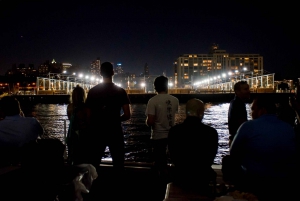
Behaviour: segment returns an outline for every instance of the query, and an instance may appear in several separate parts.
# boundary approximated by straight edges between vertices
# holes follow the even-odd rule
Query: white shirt
[[[179,101],[177,98],[169,94],[158,94],[153,97],[149,99],[146,110],[145,114],[148,116],[148,114],[153,115],[155,115],[155,122],[153,126],[151,128],[151,139],[160,139],[167,138],[168,136],[169,129],[175,124],[175,114],[178,113]]]

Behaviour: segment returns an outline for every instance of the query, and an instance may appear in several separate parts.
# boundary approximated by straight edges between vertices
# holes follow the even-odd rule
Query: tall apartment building
[[[117,66],[115,70],[114,70],[116,74],[120,74],[119,75],[123,74],[122,64],[121,63],[117,63]]]
[[[95,61],[91,62],[91,66],[90,71],[92,75],[94,75],[99,76],[100,74],[100,65],[101,67],[100,57],[98,57]]]
[[[220,50],[217,44],[213,44],[208,54],[184,54],[180,56],[175,60],[174,64],[174,68],[175,76],[174,74],[175,82],[175,87],[181,88],[182,87],[190,87],[196,82],[202,79],[207,79],[207,78],[221,75],[222,73],[226,73],[230,72],[235,73],[237,72],[242,73],[245,69],[255,75],[260,74],[263,70],[263,57],[258,54],[235,54],[227,53],[226,50]]]
[[[147,63],[146,63],[144,67],[144,75],[147,77],[149,77],[150,73],[149,75],[149,67]]]

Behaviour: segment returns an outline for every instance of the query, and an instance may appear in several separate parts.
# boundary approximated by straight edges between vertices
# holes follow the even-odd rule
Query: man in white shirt
[[[152,150],[154,162],[154,166],[160,174],[166,173],[167,163],[167,154],[168,134],[169,130],[175,123],[175,115],[178,111],[179,104],[179,100],[175,97],[169,94],[168,93],[168,78],[164,76],[160,76],[155,79],[154,84],[155,91],[157,92],[157,95],[149,99],[145,113],[147,117],[146,120],[146,125],[151,127],[151,132]]]

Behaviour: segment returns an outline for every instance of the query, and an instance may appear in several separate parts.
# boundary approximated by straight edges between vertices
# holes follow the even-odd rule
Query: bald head
[[[188,101],[186,104],[186,113],[187,117],[190,116],[198,117],[202,119],[204,115],[205,105],[201,100],[194,98],[189,100]]]

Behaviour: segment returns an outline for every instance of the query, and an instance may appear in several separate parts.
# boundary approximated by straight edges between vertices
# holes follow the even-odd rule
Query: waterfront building
[[[175,88],[191,88],[196,81],[203,79],[207,79],[221,74],[230,71],[237,76],[244,76],[245,70],[253,75],[261,75],[263,71],[263,56],[256,54],[239,54],[227,53],[226,50],[221,50],[217,44],[213,44],[208,54],[184,54],[180,56],[174,61],[174,65]]]
[[[96,76],[100,75],[100,68],[101,64],[100,57],[98,57],[95,61],[91,62],[90,72],[92,75],[96,75]]]

